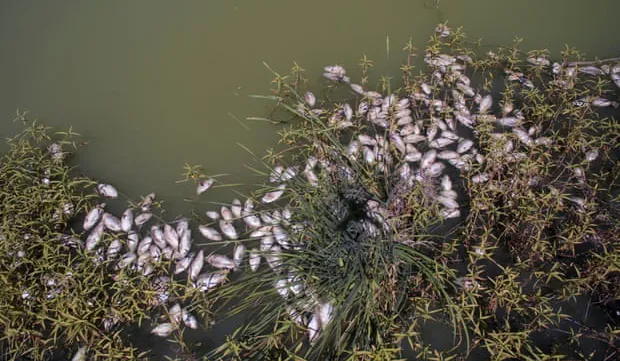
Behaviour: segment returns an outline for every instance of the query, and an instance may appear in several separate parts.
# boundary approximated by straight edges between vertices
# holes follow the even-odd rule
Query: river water
[[[242,120],[249,116],[266,116],[270,106],[263,101],[249,98],[249,94],[267,94],[271,77],[263,62],[284,74],[295,61],[307,70],[312,85],[320,90],[322,66],[333,63],[342,64],[355,74],[355,67],[363,53],[376,62],[375,73],[393,76],[394,86],[399,76],[398,67],[404,59],[401,47],[410,37],[417,48],[423,49],[437,22],[449,20],[449,26],[462,26],[472,40],[482,38],[490,45],[509,44],[516,36],[524,38],[523,49],[549,48],[557,57],[566,44],[579,48],[588,58],[618,56],[620,52],[620,0],[504,0],[441,0],[437,9],[422,0],[371,1],[367,0],[269,0],[255,1],[77,0],[40,1],[36,0],[1,0],[0,9],[0,137],[8,137],[20,130],[20,124],[12,122],[16,109],[26,110],[47,124],[66,129],[70,126],[90,143],[80,151],[78,161],[84,174],[115,184],[127,197],[134,198],[153,191],[165,202],[169,218],[189,211],[189,204],[182,199],[193,195],[194,187],[177,183],[184,163],[203,164],[209,174],[230,173],[222,180],[232,183],[252,183],[258,180],[244,165],[253,164],[252,157],[239,143],[260,155],[277,141],[276,125]],[[225,201],[231,199],[231,188],[213,190],[210,200]]]

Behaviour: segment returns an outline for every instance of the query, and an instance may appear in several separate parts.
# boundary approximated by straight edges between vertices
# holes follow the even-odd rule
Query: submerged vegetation
[[[576,50],[568,48],[556,60],[546,51],[522,52],[518,43],[489,51],[467,41],[463,31],[441,24],[424,51],[425,69],[415,74],[415,47],[407,43],[401,84],[394,90],[388,77],[368,91],[372,61],[362,58],[359,86],[340,65],[325,67],[326,90],[319,98],[310,91],[303,69],[296,65],[287,76],[275,73],[273,95],[262,97],[276,103],[271,122],[292,123],[281,131],[281,144],[264,158],[266,185],[242,202],[239,198],[202,218],[168,222],[150,213],[151,195],[130,205],[119,219],[106,212],[91,190],[96,187],[101,196],[116,198],[115,188],[78,176],[65,162],[67,148],[77,146],[74,132],[60,133],[51,139],[47,128],[30,121],[24,133],[9,141],[10,149],[0,162],[0,287],[1,359],[47,360],[76,354],[75,359],[146,359],[155,357],[139,345],[140,330],[176,341],[168,358],[223,360],[343,360],[450,359],[533,360],[570,359],[612,360],[618,357],[620,309],[619,195],[618,191],[620,127],[615,117],[620,83],[620,65],[613,61],[584,61]],[[249,319],[213,351],[185,338],[185,329],[205,328],[236,314]],[[217,180],[188,165],[185,179],[196,183],[198,196],[205,197]],[[202,250],[192,245],[191,222],[208,242]],[[443,333],[441,345],[428,334]]]

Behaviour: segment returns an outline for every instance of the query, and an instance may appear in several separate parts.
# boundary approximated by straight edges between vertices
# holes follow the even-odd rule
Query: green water
[[[249,131],[231,117],[264,116],[268,110],[265,103],[247,96],[267,93],[271,78],[262,61],[285,73],[294,60],[308,70],[311,81],[319,87],[321,66],[332,63],[344,64],[353,73],[361,55],[366,54],[377,63],[376,73],[392,75],[396,85],[399,65],[403,60],[402,45],[410,36],[419,50],[423,48],[437,22],[447,20],[453,26],[463,26],[471,39],[484,38],[489,44],[507,44],[516,36],[525,37],[524,48],[548,48],[557,52],[567,44],[577,47],[594,58],[620,55],[620,0],[545,0],[498,1],[494,0],[441,0],[439,10],[424,6],[424,0],[381,1],[285,0],[242,1],[70,0],[55,1],[1,0],[0,5],[0,136],[6,137],[15,133],[21,125],[11,122],[17,108],[26,109],[48,124],[63,128],[71,125],[91,143],[80,152],[79,163],[88,175],[112,182],[126,195],[134,197],[153,191],[167,203],[171,217],[188,209],[183,197],[192,195],[193,188],[177,184],[184,162],[206,165],[208,173],[229,173],[228,182],[250,182],[254,180],[244,164],[251,164],[251,156],[236,143],[243,144],[260,155],[277,140],[273,126],[263,123],[248,123]],[[230,200],[230,189],[224,189],[211,193],[215,200]],[[390,44],[389,58],[386,43],[387,36]]]

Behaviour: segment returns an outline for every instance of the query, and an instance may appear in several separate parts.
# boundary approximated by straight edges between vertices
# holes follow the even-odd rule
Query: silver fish
[[[434,162],[436,163],[432,163],[429,167],[425,169],[424,174],[432,178],[437,177],[444,171],[445,167],[444,163],[438,162]]]
[[[488,174],[484,173],[480,173],[475,175],[471,178],[473,183],[483,183],[489,180],[489,178]]]
[[[212,211],[207,211],[206,214],[210,219],[215,220],[219,219],[220,218],[220,214],[218,212]]]
[[[270,174],[269,178],[269,182],[274,183],[281,181],[281,176],[284,170],[285,169],[281,166],[275,166],[273,170]]]
[[[216,254],[212,254],[206,258],[206,261],[212,266],[219,269],[232,269],[236,268],[235,262],[228,257],[223,255]]]
[[[364,95],[364,91],[365,92],[362,86],[357,84],[351,83],[350,86],[353,91],[361,95]]]
[[[100,242],[102,238],[104,230],[104,226],[103,221],[100,221],[97,225],[91,232],[87,238],[85,244],[85,248],[87,251],[91,251],[95,249],[96,247]]]
[[[127,236],[127,246],[130,252],[134,252],[137,248],[139,240],[139,237],[136,231],[130,231]]]
[[[187,269],[194,259],[194,255],[195,254],[191,253],[189,255],[177,261],[174,266],[174,274],[177,275],[180,273],[185,272],[186,268]]]
[[[164,237],[167,243],[175,250],[177,250],[179,245],[179,237],[177,233],[173,227],[168,224],[164,224]]]
[[[456,150],[457,152],[462,154],[466,152],[472,148],[473,146],[473,141],[467,139],[463,139],[457,144],[457,148]]]
[[[111,214],[107,213],[104,213],[102,218],[103,220],[104,226],[109,230],[113,232],[119,232],[122,230],[121,225],[121,223],[119,219]]]
[[[455,159],[459,158],[460,154],[458,152],[447,150],[440,152],[437,154],[437,158],[446,160],[451,159]]]
[[[411,163],[419,161],[422,157],[422,153],[416,150],[414,151],[408,152],[404,158],[405,161],[407,162],[411,162]]]
[[[332,317],[333,307],[330,303],[323,303],[319,305],[317,312],[320,323],[322,328],[325,329],[328,325],[330,322]]]
[[[454,140],[446,138],[441,137],[434,140],[429,143],[429,147],[434,148],[438,148],[438,149],[446,147],[446,146],[451,144],[454,143]]]
[[[221,241],[222,237],[220,233],[215,229],[211,227],[204,226],[200,225],[199,228],[200,233],[206,238],[212,241]]]
[[[513,117],[506,117],[498,119],[495,121],[500,125],[507,127],[514,127],[519,126],[521,122],[520,119]]]
[[[188,311],[184,308],[182,311],[182,319],[185,326],[191,329],[197,329],[198,327],[198,322],[196,318]]]
[[[236,244],[233,253],[233,261],[235,264],[237,269],[240,266],[245,255],[246,249],[245,245],[241,244]]]
[[[134,222],[137,227],[140,227],[151,219],[152,215],[153,214],[149,212],[145,212],[138,215],[134,218]]]
[[[485,95],[481,100],[479,106],[479,113],[481,114],[485,114],[491,107],[493,103],[492,96],[490,95]]]
[[[162,337],[168,337],[172,332],[174,328],[173,324],[169,323],[162,323],[151,330],[151,333],[157,336]]]
[[[277,200],[283,195],[285,187],[287,187],[283,184],[277,187],[277,189],[279,190],[266,193],[262,198],[262,203],[271,203]]]
[[[137,259],[137,257],[135,253],[126,253],[128,254],[124,254],[118,264],[118,268],[124,268],[128,266],[132,263]]]
[[[167,243],[164,237],[164,234],[158,226],[152,226],[151,229],[151,235],[152,239],[159,248],[163,249],[167,247]]]
[[[432,149],[428,151],[422,156],[420,163],[420,167],[423,169],[428,168],[433,162],[434,164],[437,155],[437,151],[433,149]]]
[[[305,102],[311,107],[314,107],[316,103],[316,98],[313,93],[308,91],[308,92],[305,93],[304,98]]]
[[[181,307],[179,303],[175,303],[168,311],[169,316],[172,324],[177,325],[181,322],[182,318],[182,314]]]
[[[276,281],[275,287],[277,292],[279,293],[281,297],[286,298],[287,298],[289,290],[288,285],[288,280],[286,279],[278,279],[280,280]]]
[[[353,115],[353,111],[350,105],[346,103],[345,103],[343,107],[343,110],[345,117],[346,120],[349,121],[351,120]]]
[[[240,200],[235,198],[236,199],[233,199],[231,206],[231,211],[234,217],[237,218],[241,218],[242,209],[243,209],[242,205]]]
[[[459,208],[459,206],[457,202],[453,199],[448,197],[440,196],[436,196],[435,199],[437,202],[443,205],[447,208],[451,209],[455,209]]]
[[[108,247],[107,251],[106,256],[108,259],[112,259],[116,257],[119,253],[121,251],[122,245],[121,241],[118,239],[114,239],[110,244]]]
[[[441,216],[446,219],[455,218],[461,217],[460,216],[460,210],[458,209],[449,209],[445,208],[440,211]]]
[[[260,264],[260,254],[255,250],[251,250],[249,256],[249,262],[250,268],[253,272],[257,270]]]
[[[215,272],[211,273],[203,274],[198,277],[196,281],[196,288],[202,291],[207,291],[213,288],[222,283],[226,280],[226,273],[222,272]]]
[[[121,228],[123,232],[129,232],[131,229],[133,222],[133,211],[130,209],[126,209],[123,213],[121,217]]]
[[[97,185],[97,189],[99,193],[103,196],[107,198],[117,198],[118,196],[118,192],[115,187],[109,184],[108,184],[101,183]]]
[[[426,140],[426,137],[422,135],[416,134],[412,134],[403,138],[403,141],[406,143],[415,144],[423,141]]]
[[[91,229],[100,219],[103,213],[103,208],[105,207],[105,203],[101,203],[94,208],[89,211],[86,216],[84,220],[83,227],[85,231],[87,231]]]
[[[199,195],[211,188],[215,181],[213,178],[208,178],[208,179],[200,181],[198,184],[196,191],[197,195]]]
[[[310,318],[308,325],[308,337],[310,342],[313,342],[318,335],[319,335],[320,329],[319,320],[317,316],[313,314]]]
[[[203,250],[200,250],[189,266],[189,273],[190,279],[195,280],[196,278],[199,274],[203,267],[205,258],[204,259],[204,254]]]
[[[142,239],[138,245],[137,250],[138,257],[149,252],[149,250],[153,242],[152,243],[152,238],[147,236]]]
[[[513,128],[512,130],[513,132],[521,142],[528,146],[532,145],[532,139],[531,139],[526,131],[520,128]]]
[[[79,348],[72,358],[71,361],[86,361],[87,346],[83,346]]]
[[[243,221],[251,228],[258,228],[261,226],[261,222],[259,217],[251,214],[245,214],[243,218]]]
[[[229,221],[233,220],[233,214],[231,210],[227,207],[226,206],[222,206],[220,211],[221,215],[224,220]]]
[[[238,239],[238,235],[232,223],[224,220],[220,220],[219,222],[219,226],[221,231],[227,238],[232,239]]]
[[[140,204],[140,207],[143,213],[149,211],[155,198],[155,194],[153,193],[151,193],[144,197],[144,198]]]

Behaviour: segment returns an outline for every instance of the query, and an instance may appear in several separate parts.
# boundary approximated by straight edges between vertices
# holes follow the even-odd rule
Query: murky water
[[[87,175],[111,182],[132,199],[154,190],[166,203],[170,217],[187,212],[189,205],[182,199],[193,194],[193,187],[177,183],[184,163],[205,165],[208,173],[231,173],[224,181],[249,183],[256,180],[244,165],[252,163],[252,156],[237,144],[242,144],[260,155],[277,140],[274,125],[246,122],[247,129],[234,119],[266,115],[268,105],[247,95],[267,93],[271,76],[261,62],[266,62],[274,69],[285,73],[294,60],[307,70],[313,84],[319,87],[322,66],[331,63],[342,64],[355,74],[354,67],[363,53],[376,62],[376,73],[394,76],[394,85],[398,78],[398,65],[403,61],[402,44],[410,37],[418,49],[423,49],[437,22],[448,20],[451,26],[463,26],[471,39],[483,38],[489,44],[507,44],[517,36],[525,38],[523,49],[548,48],[557,54],[567,44],[577,47],[591,58],[618,56],[620,52],[620,0],[530,0],[508,1],[486,0],[441,0],[438,9],[426,7],[424,0],[379,1],[361,0],[348,1],[314,0],[213,1],[119,0],[97,1],[69,0],[46,2],[31,0],[2,0],[0,9],[0,136],[7,137],[20,130],[20,124],[11,122],[17,109],[28,110],[46,123],[61,128],[72,127],[90,142],[80,153],[78,161]],[[229,200],[232,193],[228,187],[211,192],[212,200]]]

